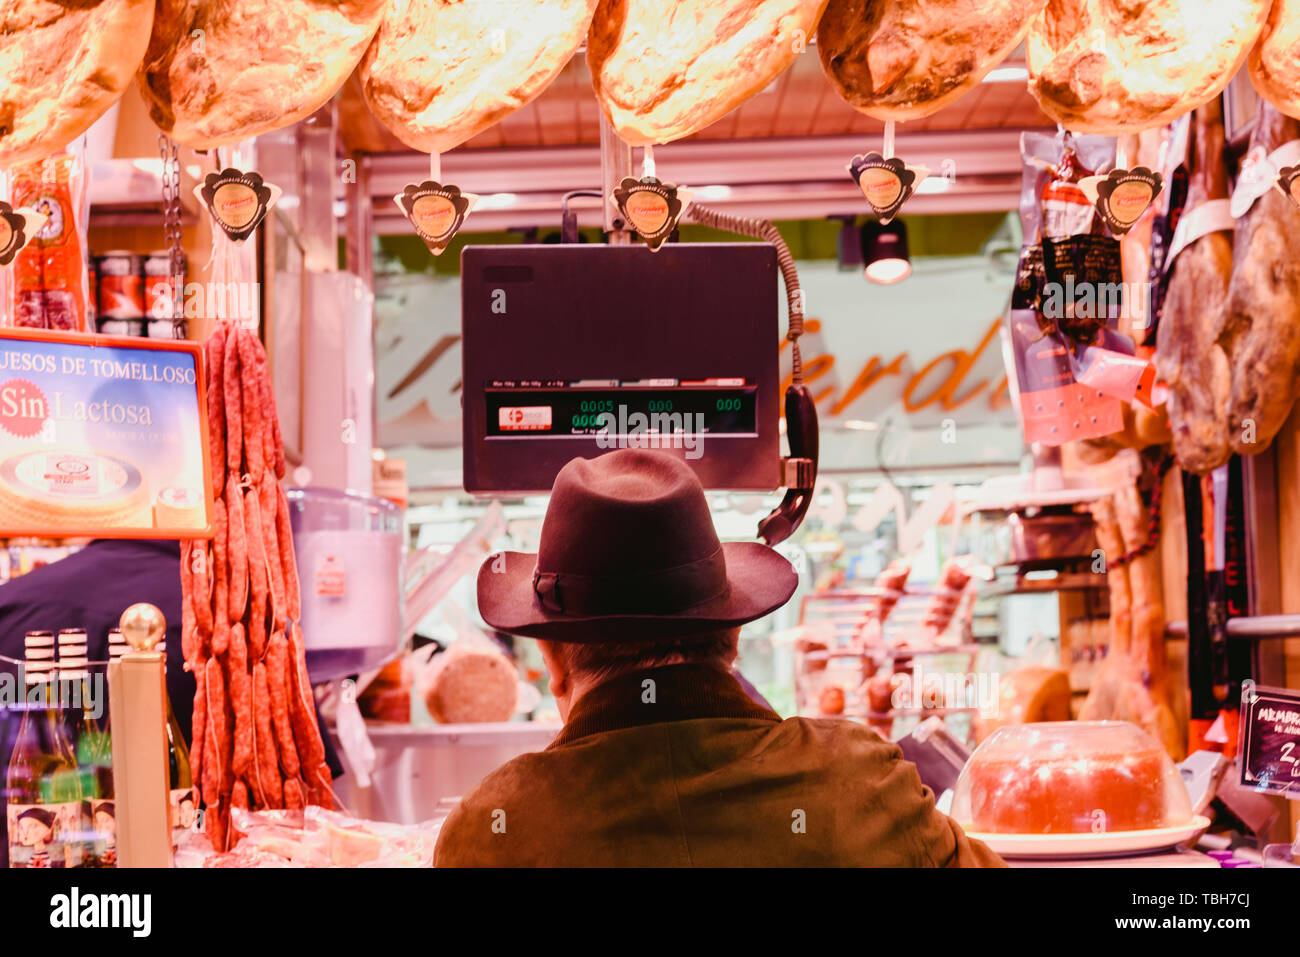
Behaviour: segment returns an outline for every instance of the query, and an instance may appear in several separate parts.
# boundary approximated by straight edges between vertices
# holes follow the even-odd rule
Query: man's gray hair
[[[620,642],[554,643],[553,647],[572,673],[594,681],[605,681],[622,675],[680,663],[704,664],[729,672],[738,654],[739,627],[698,634],[666,638],[650,643]]]

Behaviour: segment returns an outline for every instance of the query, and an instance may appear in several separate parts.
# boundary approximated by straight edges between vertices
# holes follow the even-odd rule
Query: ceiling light
[[[911,271],[906,229],[902,221],[895,221],[883,226],[875,221],[870,221],[861,229],[861,247],[865,264],[864,273],[868,280],[881,284],[892,284],[907,278]]]

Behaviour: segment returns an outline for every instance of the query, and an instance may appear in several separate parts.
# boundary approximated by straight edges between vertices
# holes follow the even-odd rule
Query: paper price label
[[[879,152],[854,156],[847,168],[882,225],[890,222],[924,179],[931,173],[925,166],[909,166],[897,157],[886,158]]]
[[[253,233],[282,193],[280,187],[266,183],[256,171],[243,172],[234,168],[227,168],[218,173],[209,173],[202,184],[195,187],[195,194],[208,210],[214,222],[233,241],[243,241]]]
[[[394,196],[394,201],[434,256],[440,256],[460,229],[466,217],[479,198],[477,194],[465,193],[453,185],[444,185],[432,180],[427,180],[418,184],[408,184],[401,193]]]
[[[612,197],[626,221],[652,251],[657,251],[674,230],[685,208],[689,205],[691,193],[688,189],[648,176],[641,179],[626,177],[612,193]]]
[[[1113,170],[1104,176],[1093,176],[1082,179],[1078,185],[1094,205],[1097,213],[1116,236],[1125,235],[1141,217],[1163,189],[1163,178],[1160,174],[1140,165],[1130,170],[1120,169]]]
[[[0,201],[0,266],[8,265],[36,234],[46,222],[47,217],[42,213],[26,209],[14,209],[8,202]]]

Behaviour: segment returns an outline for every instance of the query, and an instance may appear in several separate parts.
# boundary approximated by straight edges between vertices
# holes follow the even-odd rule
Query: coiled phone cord
[[[804,330],[803,297],[793,257],[775,225],[768,220],[735,216],[707,206],[691,203],[686,210],[685,217],[689,221],[713,228],[767,241],[775,248],[786,291],[788,304],[788,327],[786,337],[791,343],[793,384],[803,384],[803,368],[798,340]]]

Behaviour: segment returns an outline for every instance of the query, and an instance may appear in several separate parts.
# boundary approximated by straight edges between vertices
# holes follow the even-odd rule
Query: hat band
[[[711,555],[690,563],[626,576],[594,576],[572,573],[535,571],[533,584],[535,592],[543,607],[552,612],[580,616],[632,614],[675,614],[722,596],[728,591],[724,550],[719,546]]]

